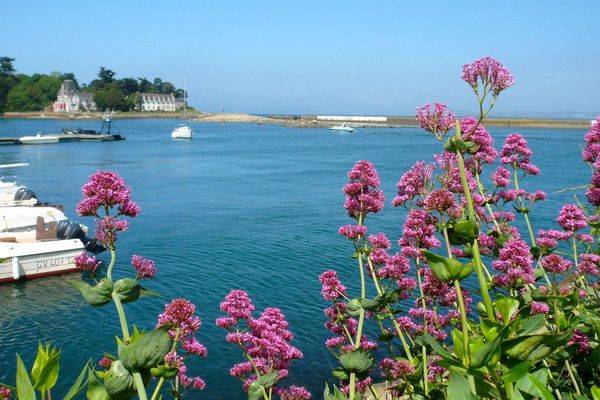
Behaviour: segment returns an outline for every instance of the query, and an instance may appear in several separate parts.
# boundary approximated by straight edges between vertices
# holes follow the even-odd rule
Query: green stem
[[[133,378],[139,398],[141,400],[147,400],[147,395],[146,393],[144,384],[140,373],[138,372],[134,372],[133,374]]]
[[[566,365],[569,376],[573,384],[575,390],[577,394],[581,395],[581,392],[579,386],[575,377],[573,374],[572,367],[570,364],[568,359],[566,360],[565,361],[565,365]]]
[[[511,382],[505,382],[506,393],[508,400],[515,400],[515,395],[513,386]]]
[[[109,280],[112,280],[112,270],[115,264],[116,258],[116,254],[115,250],[113,246],[109,246],[110,248],[110,253],[111,259],[109,265],[107,269],[107,276]]]
[[[165,379],[164,377],[161,377],[159,380],[151,398],[151,400],[156,400],[164,383]]]
[[[478,239],[475,238],[472,245],[473,261],[481,293],[482,298],[486,311],[488,319],[495,321],[492,303],[483,271],[483,265],[478,245]],[[466,176],[466,172],[464,159],[461,153],[457,152],[457,157],[461,181],[463,189],[467,202],[469,218],[472,222],[477,223],[477,219],[476,219],[473,200]],[[456,123],[457,137],[460,137],[460,126],[458,120]]]
[[[126,319],[125,313],[121,302],[117,294],[113,291],[111,295],[118,313],[119,318],[123,336],[123,340],[125,343],[125,341],[129,340],[129,336],[128,325]]]

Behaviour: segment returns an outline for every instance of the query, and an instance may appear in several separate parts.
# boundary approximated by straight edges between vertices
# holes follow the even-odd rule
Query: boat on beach
[[[58,143],[59,139],[57,136],[47,135],[43,135],[39,133],[34,136],[23,136],[18,139],[19,143],[25,145],[30,145],[49,144]]]
[[[343,125],[337,125],[330,128],[330,130],[337,132],[346,133],[350,133],[354,132],[354,129],[346,124],[346,123],[341,124]]]

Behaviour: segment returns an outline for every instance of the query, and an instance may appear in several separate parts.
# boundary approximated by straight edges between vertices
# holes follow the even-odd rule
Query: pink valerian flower
[[[369,213],[376,213],[383,208],[384,194],[379,188],[380,182],[379,177],[373,165],[367,161],[358,161],[348,173],[350,182],[343,187],[346,194],[345,207],[350,217],[357,219],[363,218]]]
[[[571,261],[565,259],[559,255],[555,254],[551,254],[541,258],[541,264],[544,269],[548,272],[553,273],[557,273],[561,274],[566,272],[572,265]]]
[[[492,235],[489,235],[481,231],[478,236],[478,240],[481,254],[489,255],[493,255],[494,250],[497,246],[496,241],[496,237]]]
[[[369,235],[369,241],[374,249],[379,248],[384,249],[388,249],[392,246],[390,241],[384,233],[379,233],[376,235]]]
[[[89,177],[90,181],[82,187],[82,193],[85,199],[77,205],[77,210],[80,216],[97,216],[98,209],[101,207],[107,207],[111,208],[118,206],[119,210],[118,213],[127,216],[134,217],[138,215],[140,211],[139,206],[132,201],[130,197],[130,188],[126,186],[124,181],[116,172],[108,171],[98,171]]]
[[[512,287],[517,288],[527,284],[531,284],[535,281],[533,267],[532,268],[533,260],[527,243],[519,239],[514,238],[504,243],[503,247],[499,251],[499,258],[492,262],[492,267],[498,271],[504,272],[504,274],[494,276],[493,281],[496,286],[505,287]]]
[[[444,105],[446,104],[434,103],[433,108],[430,104],[420,107],[416,107],[417,111],[416,118],[422,128],[429,132],[432,132],[440,141],[445,133],[452,129],[455,124],[455,114]]]
[[[501,166],[498,166],[495,172],[491,174],[491,179],[494,184],[497,188],[505,188],[509,186],[510,182],[511,172],[507,169]]]
[[[538,237],[536,240],[536,244],[541,247],[549,248],[553,248],[558,246],[558,241],[567,241],[573,237],[573,232],[568,231],[548,230],[538,230]]]
[[[288,388],[279,389],[278,393],[281,400],[308,400],[312,398],[312,396],[306,388],[292,385]]]
[[[146,279],[146,278],[150,279],[154,278],[156,273],[156,269],[152,260],[144,258],[139,255],[132,255],[131,265],[135,268],[137,274],[137,278],[142,279]]]
[[[594,237],[591,235],[581,233],[583,234],[577,234],[576,239],[582,243],[588,244],[592,244],[594,241]]]
[[[206,347],[199,342],[198,342],[196,338],[192,337],[190,337],[183,341],[183,349],[189,354],[194,354],[203,357],[207,356],[207,351]]]
[[[408,273],[410,269],[410,261],[405,257],[399,254],[395,254],[386,258],[384,263],[381,267],[376,270],[376,274],[379,278],[384,279],[392,279],[398,281],[402,280],[404,277],[404,275]]]
[[[200,327],[201,323],[200,317],[194,316],[195,310],[195,305],[186,299],[175,299],[170,303],[165,305],[165,309],[163,313],[159,314],[157,327],[167,324],[173,324],[174,328],[178,328],[180,332],[179,336],[179,340],[184,341],[190,336],[196,333]],[[168,332],[174,338],[176,334],[176,329],[173,329]]]
[[[342,284],[338,278],[336,271],[332,270],[328,270],[320,275],[319,279],[322,284],[321,294],[326,301],[332,301],[344,296],[346,293],[346,287]]]
[[[98,241],[110,248],[114,248],[114,244],[117,240],[117,233],[125,231],[128,229],[128,222],[124,220],[113,217],[108,216],[101,219],[96,220],[96,237]]]
[[[438,155],[434,155],[434,159],[438,164],[444,173],[442,177],[442,187],[456,193],[463,193],[463,188],[456,153],[444,152]],[[470,169],[466,169],[467,184],[472,191],[476,188],[477,184]]]
[[[435,236],[436,228],[437,218],[427,211],[418,209],[412,209],[407,216],[403,228],[403,235],[398,242],[402,249],[402,254],[407,257],[417,258],[421,256],[421,250],[440,247],[441,243]]]
[[[514,79],[509,70],[503,66],[500,62],[490,56],[480,58],[470,64],[463,64],[463,75],[460,77],[471,86],[475,92],[479,94],[479,87],[480,83],[486,89],[492,92],[493,96],[496,97],[504,90],[514,84]],[[484,98],[485,92],[480,95]]]
[[[525,196],[526,200],[527,200],[533,203],[538,201],[545,200],[547,196],[545,192],[539,190],[532,193],[527,193]]]
[[[565,204],[561,209],[558,216],[557,221],[560,226],[566,231],[571,231],[573,232],[586,227],[587,223],[585,215],[581,209],[577,205],[573,204]]]
[[[428,381],[432,383],[443,380],[448,374],[448,370],[436,364],[436,362],[443,360],[440,356],[432,356],[429,362],[428,367],[428,378],[427,376]]]
[[[339,234],[351,240],[355,240],[361,237],[365,237],[367,230],[366,226],[362,225],[345,225],[339,228]]]
[[[592,181],[590,186],[586,192],[586,196],[591,204],[596,207],[600,207],[600,162],[599,164],[600,156],[600,117],[597,117],[595,122],[585,136],[586,146],[582,155],[583,159],[591,164],[593,169]]]
[[[10,399],[12,395],[12,391],[8,388],[3,386],[0,386],[0,400],[6,400]]]
[[[453,193],[448,190],[444,189],[437,189],[430,192],[427,196],[424,201],[424,206],[426,210],[433,211],[437,211],[443,213],[452,208],[456,206],[456,204]]]
[[[107,370],[109,369],[113,361],[112,359],[105,356],[98,362],[98,364],[99,366],[104,369]]]
[[[600,269],[600,256],[592,253],[586,254],[580,254],[580,261],[577,266],[577,274],[582,275],[587,274],[593,276],[598,276]]]
[[[230,371],[231,375],[244,380],[244,390],[248,390],[249,386],[257,379],[256,373],[263,375],[275,371],[277,372],[276,384],[288,375],[288,369],[292,360],[302,358],[303,354],[296,348],[289,343],[293,338],[292,333],[287,329],[288,324],[280,310],[276,308],[266,308],[258,319],[253,319],[248,311],[248,307],[241,311],[239,302],[248,305],[252,304],[244,291],[232,291],[221,305],[222,310],[228,312],[230,318],[237,316],[246,321],[246,328],[238,325],[241,321],[236,319],[237,330],[233,332],[229,326],[226,341],[238,345],[249,359],[232,367]]]
[[[542,314],[548,314],[549,312],[549,308],[548,304],[542,302],[532,301],[531,304],[531,309],[530,313],[531,315]]]
[[[505,211],[498,211],[493,213],[493,217],[496,221],[503,222],[510,222],[515,220],[515,215],[513,212]]]
[[[385,358],[379,363],[379,367],[381,371],[381,376],[390,379],[396,379],[410,375],[412,375],[415,371],[414,365],[407,360],[399,359],[401,360],[394,360],[390,358]]]
[[[237,319],[248,319],[251,315],[255,308],[246,292],[242,290],[231,290],[227,296],[225,297],[224,301],[220,303],[220,310],[225,312],[231,317]]]
[[[465,117],[460,122],[462,136],[462,140],[466,142],[471,142],[475,144],[474,148],[470,149],[469,154],[471,155],[467,161],[468,166],[473,172],[480,173],[481,168],[481,164],[492,164],[498,156],[498,152],[493,145],[494,141],[489,133],[483,125],[479,124],[477,119],[472,117]]]
[[[500,153],[502,164],[514,166],[513,168],[521,169],[524,173],[535,175],[539,174],[539,169],[531,163],[530,158],[533,153],[529,148],[526,140],[520,133],[511,133],[506,138]]]
[[[395,207],[402,206],[411,201],[417,196],[422,196],[426,194],[430,185],[435,167],[435,164],[427,164],[423,161],[418,161],[406,172],[401,177],[396,186],[398,190],[397,196],[393,199],[392,204]]]
[[[576,328],[573,332],[573,335],[571,339],[567,344],[567,347],[575,345],[578,349],[576,354],[585,354],[593,350],[589,343],[589,337],[584,334]]]
[[[368,391],[370,386],[372,385],[373,381],[371,377],[367,377],[366,379],[360,380],[357,381],[355,387],[356,393],[363,395]],[[346,395],[348,395],[350,391],[350,387],[349,385],[345,385],[341,387],[341,392]]]
[[[324,309],[324,314],[329,318],[325,325],[327,329],[336,335],[339,336],[345,335],[346,330],[352,335],[356,335],[356,329],[358,325],[358,321],[347,314],[346,309],[346,304],[342,302],[334,302],[332,306]]]
[[[74,262],[76,267],[84,271],[87,271],[94,275],[100,267],[102,262],[99,260],[97,260],[95,256],[89,256],[85,253],[81,253],[80,255],[74,257]]]
[[[206,385],[203,379],[199,377],[187,377],[187,367],[184,362],[184,358],[175,352],[170,352],[165,355],[164,360],[166,366],[173,368],[178,370],[177,375],[179,379],[183,386],[187,389],[191,388],[192,389],[200,390],[204,389]]]

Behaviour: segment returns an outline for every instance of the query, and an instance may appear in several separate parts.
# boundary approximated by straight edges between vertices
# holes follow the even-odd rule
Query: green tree
[[[0,57],[0,113],[5,111],[7,96],[12,87],[14,87],[18,82],[18,80],[15,76],[15,70],[12,63],[13,63],[14,59],[9,57]]]
[[[138,78],[139,82],[139,84],[138,89],[140,93],[153,93],[154,88],[152,84],[149,80],[144,77],[145,78]]]
[[[95,99],[96,105],[99,110],[109,109],[113,109],[121,111],[127,111],[129,110],[125,95],[121,91],[116,83],[111,85],[105,90],[99,90],[95,92]]]
[[[6,101],[6,111],[39,111],[44,109],[53,103],[56,99],[56,95],[63,81],[63,74],[53,74],[49,75],[35,74],[30,77],[23,74],[16,75],[19,83],[12,87],[7,96]]]
[[[120,90],[127,96],[134,93],[139,91],[139,85],[137,80],[133,78],[124,78],[120,80],[119,79],[118,83]]]

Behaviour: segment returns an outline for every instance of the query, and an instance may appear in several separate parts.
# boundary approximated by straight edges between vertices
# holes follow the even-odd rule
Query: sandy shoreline
[[[315,115],[297,116],[287,116],[283,115],[269,116],[260,116],[238,113],[208,113],[194,112],[186,116],[196,122],[219,123],[246,123],[269,124],[280,124],[285,126],[302,127],[330,127],[342,121],[330,121],[318,120]],[[590,120],[533,119],[529,118],[488,118],[485,125],[499,127],[532,128],[554,128],[577,129],[588,129],[590,125]],[[80,120],[101,120],[103,113],[89,113],[85,112],[75,113],[33,112],[6,112],[1,118],[14,118]],[[417,123],[414,116],[389,116],[385,122],[351,121],[347,124],[354,127],[416,127]],[[116,112],[114,116],[115,119],[144,118],[183,118],[183,113],[163,112],[134,112],[120,113]]]

